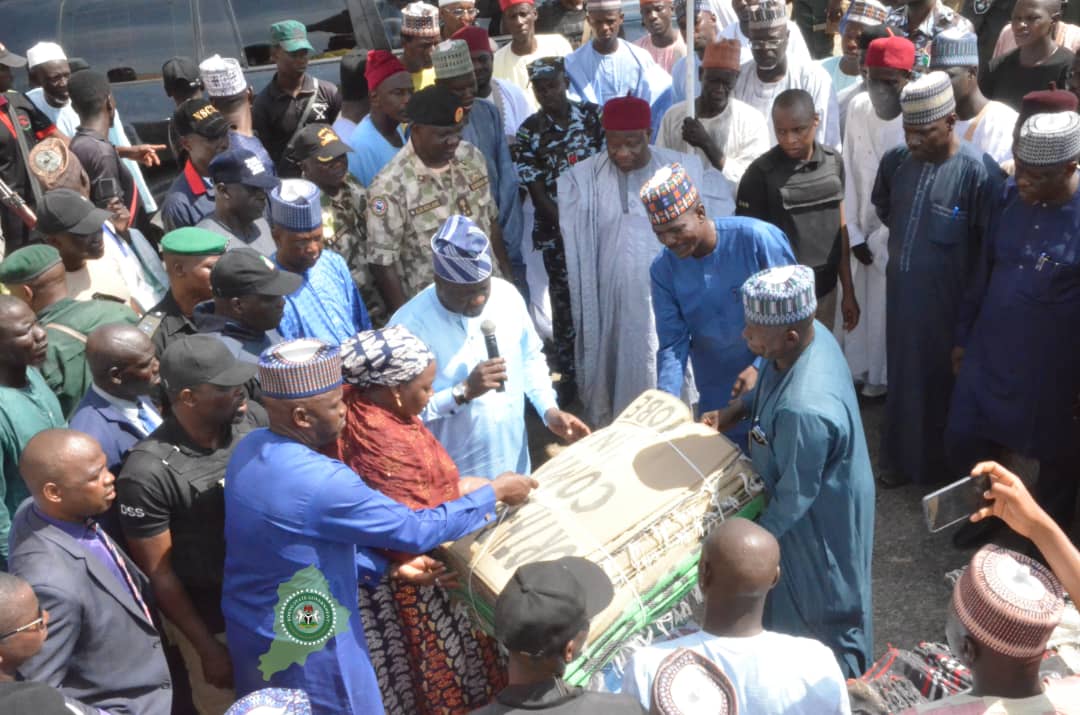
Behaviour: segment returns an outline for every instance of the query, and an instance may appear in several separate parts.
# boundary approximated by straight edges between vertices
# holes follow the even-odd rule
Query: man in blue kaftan
[[[483,488],[434,509],[413,511],[366,486],[362,478],[342,463],[318,451],[335,441],[342,426],[341,358],[337,348],[313,339],[300,339],[269,348],[260,359],[259,376],[271,427],[253,431],[237,445],[226,471],[226,553],[222,605],[238,697],[266,687],[302,689],[309,696],[314,715],[379,715],[384,712],[357,604],[358,569],[368,582],[377,582],[386,563],[376,550],[385,549],[419,554],[478,529],[494,518],[496,500],[519,504],[536,482],[520,475],[504,475]]]
[[[832,334],[813,319],[816,306],[813,269],[801,265],[770,268],[750,278],[741,289],[746,325],[745,335],[751,351],[766,360],[754,390],[723,410],[705,415],[705,422],[726,430],[745,417],[750,419],[749,452],[756,472],[763,478],[769,502],[758,522],[779,540],[781,555],[780,579],[765,605],[764,626],[773,631],[818,639],[832,650],[846,677],[856,677],[864,672],[873,660],[871,581],[875,496],[873,476],[855,392],[845,358]]]
[[[881,220],[889,228],[886,311],[886,348],[889,388],[886,404],[886,424],[883,434],[883,472],[878,476],[885,486],[897,486],[911,481],[927,485],[953,477],[945,459],[944,436],[954,375],[950,356],[955,343],[959,306],[985,236],[992,203],[1001,190],[1002,174],[993,159],[962,140],[952,131],[956,120],[955,103],[948,74],[934,71],[908,84],[900,94],[906,142],[883,155],[871,199]]]
[[[655,233],[664,247],[651,264],[652,304],[659,344],[657,356],[658,388],[678,397],[681,393],[688,358],[692,360],[694,380],[699,394],[699,411],[703,413],[725,407],[733,397],[733,388],[752,389],[758,369],[742,335],[745,323],[738,290],[748,277],[766,268],[796,263],[787,237],[775,226],[753,218],[727,217],[709,220],[697,190],[681,165],[675,164],[660,168],[640,192]],[[743,421],[727,435],[745,450],[749,427]]]
[[[1015,147],[1016,176],[1008,183],[991,216],[989,231],[976,274],[961,309],[955,358],[961,363],[950,411],[947,439],[957,476],[966,472],[978,461],[1000,458],[1003,448],[1039,461],[1039,476],[1033,492],[1040,504],[1066,531],[1074,520],[1079,482],[1076,471],[1080,434],[1074,415],[1080,384],[1074,358],[1080,354],[1080,195],[1076,161],[1080,156],[1080,116],[1072,112],[1034,115],[1022,125]]]

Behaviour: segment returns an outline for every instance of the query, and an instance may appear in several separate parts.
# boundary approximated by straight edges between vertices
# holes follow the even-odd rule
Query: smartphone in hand
[[[977,477],[966,477],[923,497],[922,504],[929,531],[935,533],[961,521],[965,521],[978,510],[989,504],[983,495],[990,488],[990,480],[988,475],[981,475]]]

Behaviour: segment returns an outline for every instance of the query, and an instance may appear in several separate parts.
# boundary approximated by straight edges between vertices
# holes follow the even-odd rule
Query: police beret
[[[8,255],[0,264],[0,282],[8,284],[24,284],[30,282],[61,261],[60,255],[56,248],[49,245],[37,244],[21,248]]]
[[[406,114],[411,123],[415,124],[446,127],[456,126],[464,118],[464,111],[460,100],[446,87],[439,85],[434,85],[425,88],[413,94],[406,107]]]
[[[184,227],[165,234],[161,241],[161,248],[163,252],[181,255],[218,255],[224,253],[228,241],[227,237],[207,230],[194,227]]]

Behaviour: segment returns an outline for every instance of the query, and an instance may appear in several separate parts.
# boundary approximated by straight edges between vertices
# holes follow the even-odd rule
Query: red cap
[[[391,51],[383,50],[370,50],[367,55],[367,60],[364,73],[368,86],[369,92],[374,92],[378,86],[389,77],[400,72],[408,72],[407,68]]]
[[[1063,90],[1050,89],[1030,92],[1023,96],[1020,113],[1023,117],[1029,117],[1039,113],[1051,113],[1067,111],[1077,111],[1079,102],[1077,96],[1071,92]]]
[[[644,100],[633,97],[617,97],[610,100],[603,106],[602,121],[603,128],[607,131],[626,131],[647,130],[651,129],[651,116],[650,105]]]
[[[914,68],[915,48],[911,41],[903,37],[893,36],[874,40],[868,47],[865,57],[865,66],[870,67],[880,67],[897,69],[910,72]]]
[[[524,3],[526,4],[535,5],[534,0],[499,0],[500,8],[504,13],[512,5]]]
[[[463,40],[467,44],[470,54],[480,52],[492,52],[491,47],[489,33],[484,29],[474,25],[465,25],[453,34],[451,39]]]

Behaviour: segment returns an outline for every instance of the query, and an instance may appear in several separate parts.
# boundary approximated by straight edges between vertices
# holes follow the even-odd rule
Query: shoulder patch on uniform
[[[385,197],[375,197],[370,204],[370,208],[373,215],[380,217],[387,215],[388,206]]]

